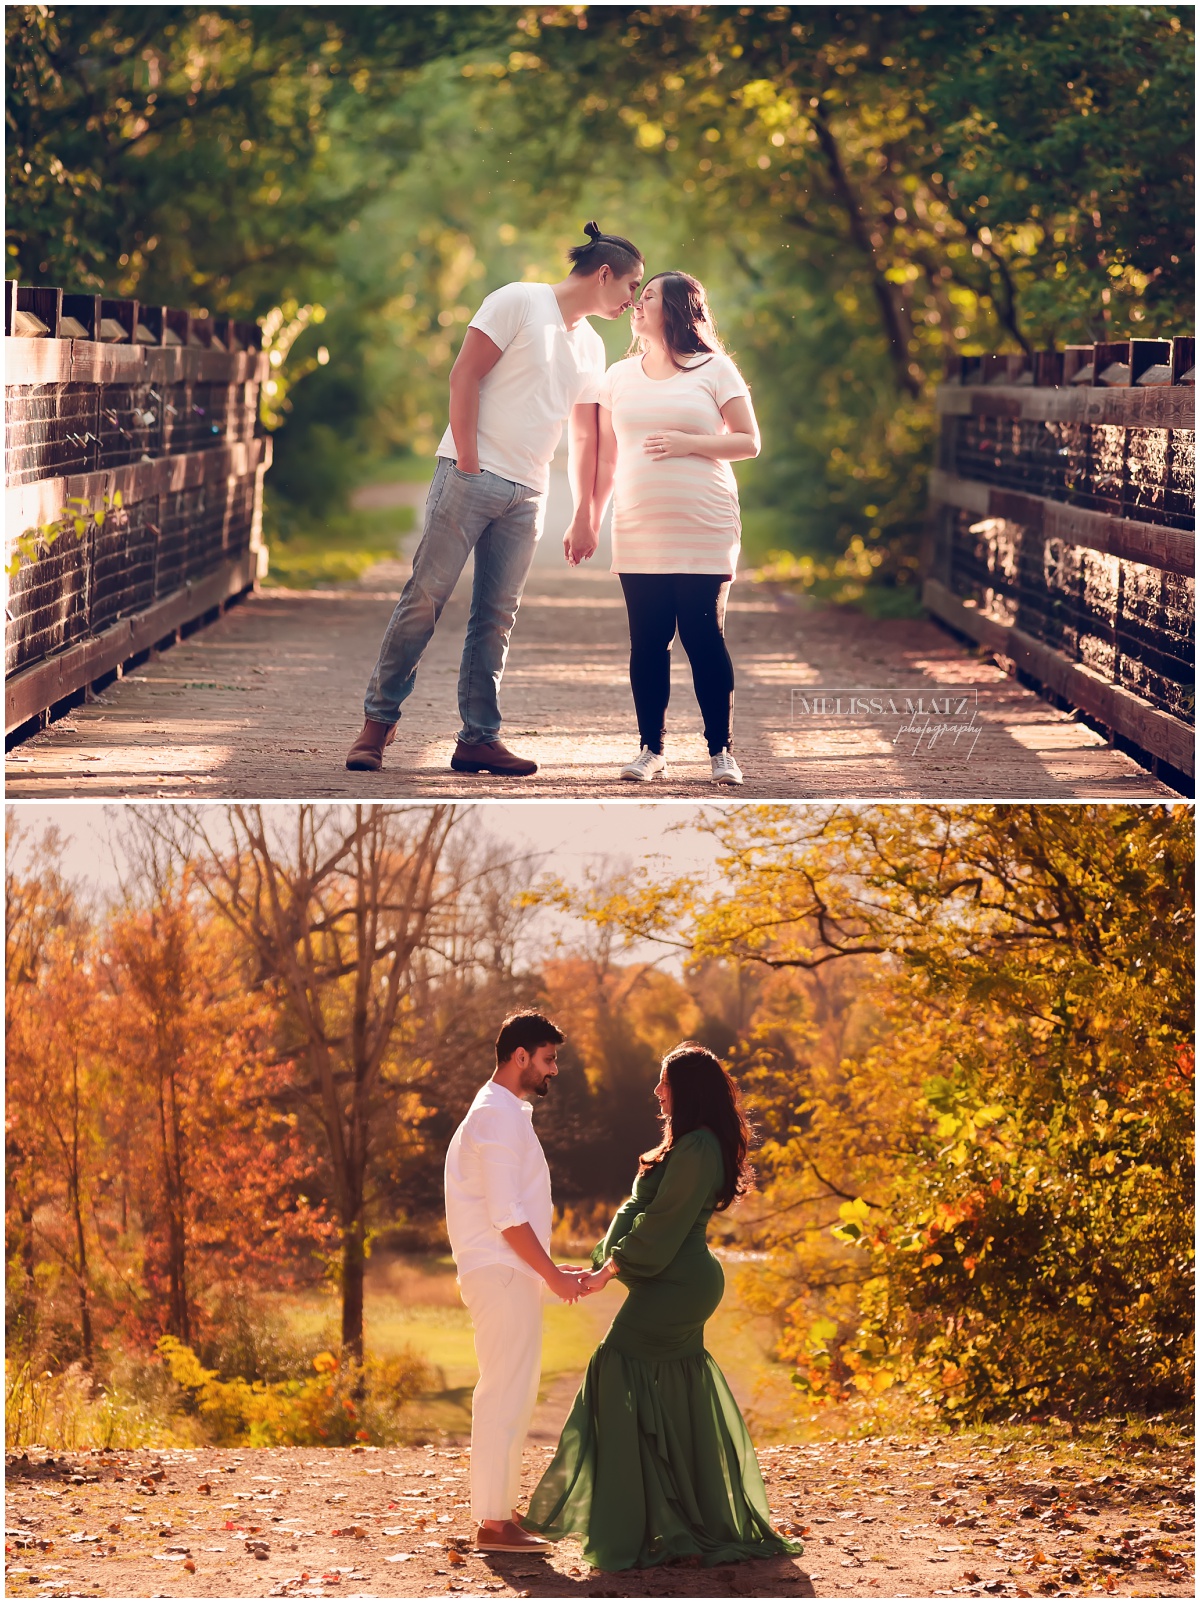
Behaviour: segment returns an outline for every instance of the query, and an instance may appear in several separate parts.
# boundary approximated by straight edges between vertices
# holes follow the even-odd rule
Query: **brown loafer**
[[[382,767],[384,748],[394,740],[397,726],[366,718],[361,732],[347,755],[345,767],[349,770],[378,772]]]
[[[498,1529],[481,1524],[477,1529],[474,1546],[481,1551],[518,1552],[534,1554],[548,1551],[550,1545],[547,1541],[524,1530],[510,1520],[504,1522]]]
[[[451,768],[457,772],[472,773],[484,772],[507,776],[528,776],[537,772],[538,764],[529,759],[519,757],[497,740],[470,743],[459,740],[451,760]]]

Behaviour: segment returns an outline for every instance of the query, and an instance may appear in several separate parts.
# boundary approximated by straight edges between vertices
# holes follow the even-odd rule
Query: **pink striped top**
[[[726,431],[720,408],[735,397],[749,395],[748,387],[731,359],[718,353],[710,358],[698,357],[685,369],[664,380],[648,379],[637,354],[609,367],[600,388],[599,403],[610,411],[618,446],[612,528],[613,573],[684,573],[735,574],[740,544],[741,521],[737,487],[731,464],[699,455],[655,460],[644,453],[643,442],[650,433],[672,430],[713,435]]]

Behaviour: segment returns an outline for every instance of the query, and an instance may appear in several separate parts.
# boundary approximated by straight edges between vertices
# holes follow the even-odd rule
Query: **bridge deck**
[[[670,781],[640,788],[618,782],[615,770],[636,752],[623,603],[616,579],[599,570],[564,571],[547,548],[531,576],[512,642],[502,697],[508,742],[542,764],[531,781],[452,775],[456,672],[466,614],[465,581],[443,615],[381,775],[351,774],[343,766],[345,751],[360,725],[362,691],[405,570],[400,562],[380,565],[361,588],[307,593],[268,591],[253,597],[14,750],[7,762],[9,798],[110,798],[509,797],[703,800],[719,794],[712,785],[685,657],[676,644],[669,732]],[[736,748],[747,779],[741,798],[1116,799],[1171,798],[1175,793],[1086,727],[970,654],[953,636],[929,621],[876,622],[852,612],[783,600],[739,582],[731,600],[727,633],[737,673]],[[873,714],[841,718],[805,711],[800,695],[852,688],[977,699],[976,735],[944,736],[932,746]]]

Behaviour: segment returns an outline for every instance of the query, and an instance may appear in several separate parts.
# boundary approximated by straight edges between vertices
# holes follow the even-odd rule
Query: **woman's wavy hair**
[[[679,270],[669,270],[654,275],[642,285],[642,294],[649,283],[659,283],[663,309],[663,333],[668,354],[675,367],[682,369],[689,364],[679,359],[707,353],[708,357],[724,351],[724,346],[718,334],[703,285],[691,275]],[[639,337],[635,336],[626,355],[635,355],[642,346]]]
[[[707,1127],[718,1137],[724,1160],[724,1182],[718,1194],[716,1210],[726,1210],[733,1202],[754,1188],[754,1172],[747,1159],[752,1132],[742,1108],[738,1086],[715,1055],[696,1041],[684,1041],[662,1059],[670,1092],[671,1113],[662,1115],[663,1139],[657,1147],[641,1155],[639,1173],[644,1173],[666,1157],[677,1139],[699,1128]]]

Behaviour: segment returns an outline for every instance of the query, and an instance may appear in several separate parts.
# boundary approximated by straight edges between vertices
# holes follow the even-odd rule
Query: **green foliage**
[[[698,966],[721,962],[768,973],[734,1057],[765,1138],[757,1155],[763,1199],[745,1218],[746,1237],[771,1256],[745,1295],[780,1322],[780,1347],[806,1396],[839,1401],[856,1391],[877,1396],[901,1381],[916,1400],[960,1419],[1070,1410],[1078,1414],[1184,1406],[1190,1394],[1194,1320],[1193,821],[1186,809],[1101,807],[804,808],[765,806],[712,815],[709,826],[724,848],[717,890],[689,881],[620,885],[587,909],[602,926],[689,947]]]
[[[854,600],[867,584],[912,585],[932,433],[931,390],[947,351],[1042,345],[1140,332],[1171,333],[1191,327],[1192,20],[1187,8],[860,7],[620,7],[526,13],[519,22],[529,46],[496,73],[493,94],[518,106],[524,156],[538,175],[532,207],[601,195],[622,230],[647,243],[650,270],[675,262],[714,279],[714,304],[753,383],[766,449],[745,478],[745,501],[777,512],[783,533],[778,550],[801,558],[775,573],[818,594]]]
[[[409,75],[431,59],[498,31],[487,8],[181,6],[167,7],[22,5],[7,11],[10,270],[21,277],[153,299],[201,299],[234,315],[258,312],[302,289],[305,273],[330,260],[330,245],[393,164],[404,159],[410,136],[395,102]]]
[[[1189,1187],[1194,1072],[1190,1050],[1177,1045],[1158,1055],[1131,1048],[1100,1068],[1065,1030],[1050,1057],[1016,1056],[1005,1065],[963,1065],[952,1090],[954,1111],[940,1116],[900,1176],[890,1217],[863,1239],[881,1283],[864,1302],[864,1329],[907,1371],[917,1390],[947,1412],[970,1417],[1069,1408],[1100,1413],[1180,1406],[1189,1393],[1192,1372],[1194,1247]],[[977,1107],[983,1094],[1009,1096],[1010,1106]]]
[[[379,560],[396,557],[402,538],[413,530],[415,514],[411,507],[365,510],[352,508],[332,510],[323,514],[283,498],[269,483],[263,524],[270,550],[269,583],[299,589],[354,584]]]
[[[1181,6],[901,7],[9,7],[9,264],[20,277],[255,316],[322,306],[326,366],[307,328],[267,404],[276,432],[276,496],[325,516],[344,500],[356,456],[432,450],[446,419],[446,376],[466,322],[483,294],[509,279],[557,277],[587,215],[639,241],[651,269],[680,264],[705,279],[723,331],[753,386],[766,449],[738,473],[748,520],[761,513],[755,554],[779,580],[836,600],[913,591],[933,427],[932,390],[947,352],[1184,331],[1191,326],[1192,11]],[[628,331],[603,328],[613,357]]]
[[[397,1440],[396,1416],[406,1403],[429,1385],[431,1375],[424,1361],[410,1351],[381,1360],[369,1359],[361,1366],[323,1351],[310,1362],[314,1373],[307,1378],[269,1382],[236,1376],[223,1381],[214,1369],[204,1368],[192,1350],[171,1336],[163,1336],[157,1345],[175,1382],[189,1394],[207,1437],[214,1445],[281,1446],[348,1446],[358,1442],[385,1443]]]
[[[105,493],[98,504],[86,497],[65,497],[63,509],[56,520],[23,530],[14,540],[10,558],[3,571],[10,579],[24,566],[32,564],[50,551],[60,538],[71,533],[82,541],[90,524],[100,530],[110,512],[115,514],[114,521],[124,516],[122,491],[117,490],[111,495]]]

